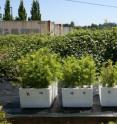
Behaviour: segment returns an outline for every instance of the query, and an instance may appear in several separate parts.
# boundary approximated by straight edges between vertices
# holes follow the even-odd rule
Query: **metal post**
[[[2,16],[1,9],[1,5],[0,7],[0,21],[2,20]]]
[[[12,7],[10,7],[10,12],[11,10],[10,14],[11,12],[11,20],[13,16]]]

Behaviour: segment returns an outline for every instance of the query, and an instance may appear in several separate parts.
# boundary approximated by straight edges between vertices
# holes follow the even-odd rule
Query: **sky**
[[[109,22],[113,22],[117,23],[117,8],[112,8],[97,6],[88,5],[74,2],[72,2],[65,0],[39,0],[40,4],[40,9],[42,17],[42,20],[50,20],[55,22],[56,23],[69,23],[72,21],[74,21],[76,26],[77,25],[83,26],[86,25],[90,25],[93,23],[97,24],[102,23],[104,23],[106,19]],[[81,0],[82,1],[95,3],[102,4],[112,5],[113,6],[117,6],[117,0]],[[21,0],[9,0],[11,1],[11,5],[13,9],[13,15],[14,17],[18,15],[18,8],[20,1]],[[24,0],[24,3],[28,16],[30,16],[30,12],[32,1],[33,0]],[[5,0],[0,0],[1,12],[4,13],[4,10]]]

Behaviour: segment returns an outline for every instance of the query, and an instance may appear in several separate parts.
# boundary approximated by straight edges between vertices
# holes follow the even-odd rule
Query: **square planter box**
[[[106,107],[113,107],[117,106],[117,87],[105,87],[99,86],[99,96],[100,98],[101,106]]]
[[[32,88],[20,88],[19,90],[20,102],[21,108],[47,108],[51,107],[51,106],[53,102],[53,87],[51,86],[48,88],[42,88],[38,89]]]
[[[92,107],[93,103],[93,88],[62,88],[62,103],[63,107]]]

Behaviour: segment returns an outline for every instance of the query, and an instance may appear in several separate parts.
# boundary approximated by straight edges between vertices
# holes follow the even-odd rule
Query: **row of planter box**
[[[21,108],[50,108],[58,94],[58,90],[57,85],[56,83],[48,88],[39,89],[29,88],[20,88],[19,91],[20,100]],[[92,107],[93,103],[93,87],[89,88],[62,88],[62,106],[65,107]],[[117,88],[113,88],[103,87],[99,86],[99,94],[100,98],[101,106],[106,106],[104,107],[111,106],[117,106]]]

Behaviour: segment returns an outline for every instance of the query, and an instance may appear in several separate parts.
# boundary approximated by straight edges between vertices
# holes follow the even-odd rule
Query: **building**
[[[59,35],[63,35],[69,32],[70,30],[71,32],[71,28],[69,27],[65,27],[61,24],[55,24],[54,22],[48,21],[0,21],[0,33],[1,35],[10,34],[24,34],[37,33],[44,34]]]

